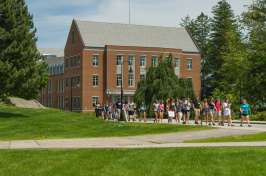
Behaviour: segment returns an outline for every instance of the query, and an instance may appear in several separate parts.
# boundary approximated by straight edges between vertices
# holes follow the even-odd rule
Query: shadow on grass
[[[23,118],[27,118],[30,117],[23,114],[12,113],[0,112],[0,118],[15,118],[19,117]]]

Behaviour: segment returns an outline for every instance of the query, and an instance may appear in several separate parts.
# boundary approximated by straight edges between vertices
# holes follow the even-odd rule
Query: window
[[[117,55],[117,65],[121,65],[122,63],[123,56],[121,55]]]
[[[61,110],[62,106],[62,99],[63,98],[59,97],[59,107]]]
[[[77,100],[75,96],[74,99],[74,108],[78,107],[76,106],[77,104]]]
[[[78,110],[80,107],[80,97],[78,97]]]
[[[179,58],[175,58],[175,68],[178,68],[179,66]]]
[[[62,79],[62,88],[63,90],[62,91],[64,92],[64,87],[65,87],[64,83],[64,79]]]
[[[141,67],[145,67],[146,56],[140,56],[140,65]]]
[[[64,108],[64,97],[62,97],[62,108]]]
[[[187,69],[190,70],[192,69],[192,59],[187,59]]]
[[[74,31],[72,31],[72,44],[74,44]]]
[[[155,66],[153,67],[157,66],[157,56],[152,56],[152,66]]]
[[[64,62],[62,65],[62,73],[64,73]]]
[[[61,69],[60,68],[60,63],[57,67],[57,74],[60,74]]]
[[[50,87],[51,85],[50,89],[50,93],[52,93],[52,82],[51,80]]]
[[[66,67],[68,70],[68,58],[66,58]]]
[[[114,102],[120,101],[118,100],[122,97],[118,95],[115,95],[114,98]]]
[[[73,76],[71,76],[71,87],[73,87]]]
[[[52,68],[52,66],[49,66],[49,71],[50,75],[53,75]]]
[[[140,80],[146,79],[145,78],[145,74],[141,74],[140,76]]]
[[[52,97],[50,98],[51,104],[50,105],[52,109]]]
[[[73,56],[71,56],[71,67],[73,67]]]
[[[93,87],[98,87],[98,75],[93,75]]]
[[[169,56],[166,56],[165,59],[168,63],[170,58]]]
[[[97,104],[98,98],[98,97],[93,97],[93,107],[95,107],[96,102]]]
[[[68,88],[68,77],[66,77],[66,88]]]
[[[67,109],[68,105],[68,97],[66,97],[66,103],[65,101],[66,104],[65,106]]]
[[[93,66],[98,66],[98,55],[93,55]]]
[[[128,96],[123,96],[124,103],[126,101],[128,101]]]
[[[76,80],[77,82],[77,77],[75,75],[74,78],[74,87],[78,86],[77,85],[77,83]]]
[[[81,85],[80,80],[80,76],[79,74],[77,82],[79,84],[79,88]]]
[[[134,85],[134,75],[128,75],[128,85],[129,87],[133,87]]]
[[[57,97],[57,108],[59,108],[59,97]]]
[[[77,56],[74,56],[74,67],[78,66],[77,65]]]
[[[59,83],[59,92],[62,92],[62,80],[60,78]]]
[[[121,74],[117,74],[117,86],[121,86]]]
[[[134,56],[129,56],[128,61],[129,61],[129,65],[132,65],[133,67],[134,63]]]
[[[55,66],[51,66],[53,67],[52,70],[52,75],[55,75],[56,73],[56,71]]]
[[[192,77],[188,77],[187,79],[191,81],[192,81]]]
[[[78,55],[78,67],[80,67],[80,55]]]
[[[59,80],[57,80],[57,92],[59,92]]]

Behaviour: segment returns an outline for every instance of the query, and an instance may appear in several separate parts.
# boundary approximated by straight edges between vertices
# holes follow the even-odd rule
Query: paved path
[[[255,124],[251,127],[241,127],[238,125],[234,127],[225,126],[214,129],[202,131],[191,132],[173,133],[153,135],[136,136],[128,137],[116,137],[94,138],[67,139],[36,140],[5,141],[0,141],[0,149],[52,149],[87,148],[147,148],[154,147],[152,148],[171,147],[225,147],[232,146],[253,147],[266,147],[266,138],[264,142],[235,142],[213,143],[181,143],[186,140],[207,139],[205,138],[219,137],[235,135],[245,135],[266,132],[266,125],[260,124]],[[154,122],[148,119],[148,123],[152,123]],[[167,124],[167,119],[162,122]]]

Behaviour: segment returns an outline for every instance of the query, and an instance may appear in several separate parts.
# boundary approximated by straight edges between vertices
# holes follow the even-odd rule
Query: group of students
[[[200,124],[198,122],[200,114],[202,114],[201,123],[201,126],[205,118],[206,120],[206,125],[212,126],[211,125],[215,126],[214,120],[218,116],[218,125],[224,126],[225,119],[227,119],[228,126],[234,126],[231,119],[231,104],[228,98],[225,98],[224,102],[222,103],[218,95],[215,100],[211,97],[208,102],[207,98],[201,103],[198,95],[191,105],[190,99],[183,96],[182,100],[177,98],[175,99],[170,99],[166,100],[166,109],[164,106],[164,100],[158,101],[157,99],[153,104],[153,111],[155,116],[154,123],[162,123],[164,114],[168,116],[168,123],[173,123],[173,119],[175,118],[176,123],[181,124],[181,120],[183,117],[183,124],[190,124],[189,120],[191,107],[193,108],[195,113],[195,124]],[[106,120],[120,119],[121,110],[124,109],[126,112],[127,120],[130,121],[131,116],[135,122],[137,120],[135,114],[137,107],[131,98],[130,102],[124,101],[122,102],[120,98],[116,103],[112,105],[107,102],[104,105],[97,101],[95,108],[96,117],[101,116]],[[251,127],[249,120],[249,115],[251,112],[250,106],[244,98],[243,103],[240,107],[240,111],[242,117],[240,126],[242,126],[244,118],[246,118],[249,127]],[[143,116],[144,118],[144,122],[147,122],[146,117],[146,108],[145,102],[142,102],[139,108],[140,114],[139,121],[140,123]],[[223,111],[223,119],[221,117]],[[210,119],[208,118],[210,115]]]

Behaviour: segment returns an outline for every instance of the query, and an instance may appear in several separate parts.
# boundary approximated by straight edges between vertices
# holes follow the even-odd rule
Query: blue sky
[[[65,45],[72,20],[74,19],[90,21],[121,23],[129,24],[129,0],[25,0],[26,4],[28,5],[29,11],[34,17],[34,22],[37,29],[37,34],[38,39],[37,46],[40,48],[59,48],[63,49]],[[130,0],[131,4],[131,24],[176,27],[180,27],[179,24],[184,17],[188,14],[191,18],[195,18],[202,12],[210,16],[211,16],[212,7],[220,0]],[[231,5],[236,15],[239,15],[247,9],[243,5],[250,5],[253,0],[227,0]]]

